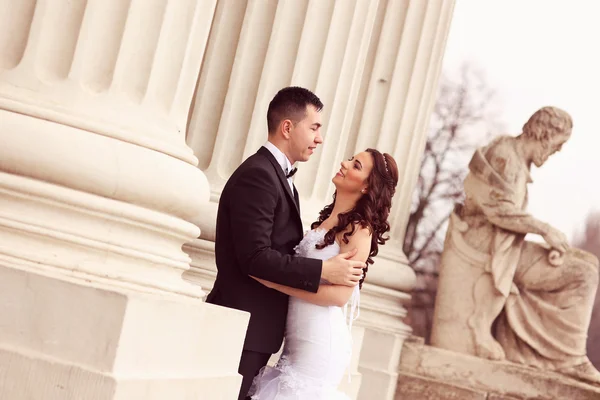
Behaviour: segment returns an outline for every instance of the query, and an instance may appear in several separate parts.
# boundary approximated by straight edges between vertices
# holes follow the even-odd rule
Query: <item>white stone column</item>
[[[361,151],[368,147],[373,147],[393,155],[398,164],[400,176],[390,218],[392,228],[391,239],[382,249],[370,271],[363,289],[363,324],[367,326],[360,362],[363,381],[359,398],[364,399],[376,398],[393,399],[396,387],[399,358],[403,343],[412,330],[402,320],[406,314],[406,309],[415,280],[415,275],[402,251],[403,238],[427,133],[430,114],[435,101],[435,95],[454,3],[453,1],[437,0],[422,1],[408,0],[387,2],[379,40],[364,101],[360,123],[355,136],[355,143],[348,142],[349,154]]]
[[[394,395],[400,353],[404,339],[410,334],[410,328],[402,322],[416,277],[402,251],[402,242],[411,200],[425,141],[455,0],[381,0],[377,1],[307,0],[253,1],[219,0],[196,95],[187,141],[194,150],[210,183],[212,210],[196,222],[203,230],[202,237],[185,247],[194,260],[188,278],[209,289],[214,279],[214,230],[217,202],[224,183],[237,166],[267,139],[266,116],[268,103],[279,88],[298,84],[313,90],[323,101],[324,143],[308,162],[300,164],[295,183],[300,193],[304,221],[307,227],[330,200],[334,189],[331,180],[341,160],[368,147],[375,147],[394,156],[399,165],[400,177],[390,221],[392,225],[391,240],[381,250],[362,290],[361,317],[357,322],[365,330],[358,368],[362,375],[359,399],[391,399]]]
[[[202,288],[181,279],[191,260],[181,246],[201,234],[193,223],[209,200],[209,185],[191,149],[185,145],[185,131],[191,102],[215,8],[216,0],[0,0],[0,223],[0,367],[1,372],[0,399],[95,399],[234,398],[240,383],[237,367],[248,316],[244,313],[204,304]]]

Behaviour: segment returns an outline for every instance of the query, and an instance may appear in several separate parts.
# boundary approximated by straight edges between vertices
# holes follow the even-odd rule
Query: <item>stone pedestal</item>
[[[227,400],[236,398],[242,380],[236,370],[244,338],[244,327],[249,317],[244,313],[204,304],[192,299],[172,298],[168,299],[151,295],[114,290],[96,285],[84,285],[73,280],[57,279],[49,276],[6,267],[0,264],[0,315],[2,315],[0,342],[0,399],[74,400],[189,399],[220,399]]]
[[[0,398],[13,400],[220,399],[234,399],[242,378],[236,373],[249,315],[204,304],[202,288],[181,279],[191,260],[181,246],[199,236],[200,230],[192,223],[209,199],[208,179],[197,167],[197,159],[184,141],[187,118],[216,2],[208,0],[91,1],[77,0],[33,1],[0,0],[0,207]]]
[[[535,369],[508,362],[495,362],[472,356],[424,345],[422,338],[412,337],[405,342],[399,368],[398,386],[395,399],[400,400],[410,399],[429,400],[552,400],[560,399],[595,400],[600,399],[600,387],[589,385],[557,373]]]

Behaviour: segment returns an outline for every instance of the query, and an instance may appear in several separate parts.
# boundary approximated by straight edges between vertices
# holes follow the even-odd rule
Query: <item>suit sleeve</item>
[[[229,198],[229,209],[231,221],[235,221],[235,226],[230,227],[234,242],[235,256],[242,270],[246,274],[284,285],[312,292],[317,292],[320,280],[322,265],[322,260],[299,257],[281,253],[271,248],[271,237],[277,200],[277,181],[265,170],[261,168],[253,168],[242,172],[235,184]]]

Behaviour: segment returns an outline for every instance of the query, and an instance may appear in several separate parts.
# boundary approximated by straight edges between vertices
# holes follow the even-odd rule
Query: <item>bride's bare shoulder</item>
[[[356,248],[359,243],[368,242],[370,246],[370,243],[372,232],[369,227],[364,227],[360,225],[356,225],[354,228],[349,224],[343,231],[338,234],[336,238],[341,245],[350,245]],[[345,243],[347,239],[349,243]]]

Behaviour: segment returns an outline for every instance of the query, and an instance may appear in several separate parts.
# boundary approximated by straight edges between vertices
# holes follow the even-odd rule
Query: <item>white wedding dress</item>
[[[284,346],[281,357],[274,367],[268,366],[262,369],[255,379],[249,394],[253,400],[349,400],[348,396],[337,390],[351,359],[352,341],[350,330],[358,310],[360,291],[356,285],[350,301],[350,315],[348,315],[348,305],[343,308],[332,306],[320,306],[309,303],[294,297],[290,297],[287,317]],[[322,249],[316,249],[315,245],[322,242],[326,232],[325,228],[309,231],[295,249],[296,255],[324,260],[328,259],[339,254],[340,248],[337,242]]]

